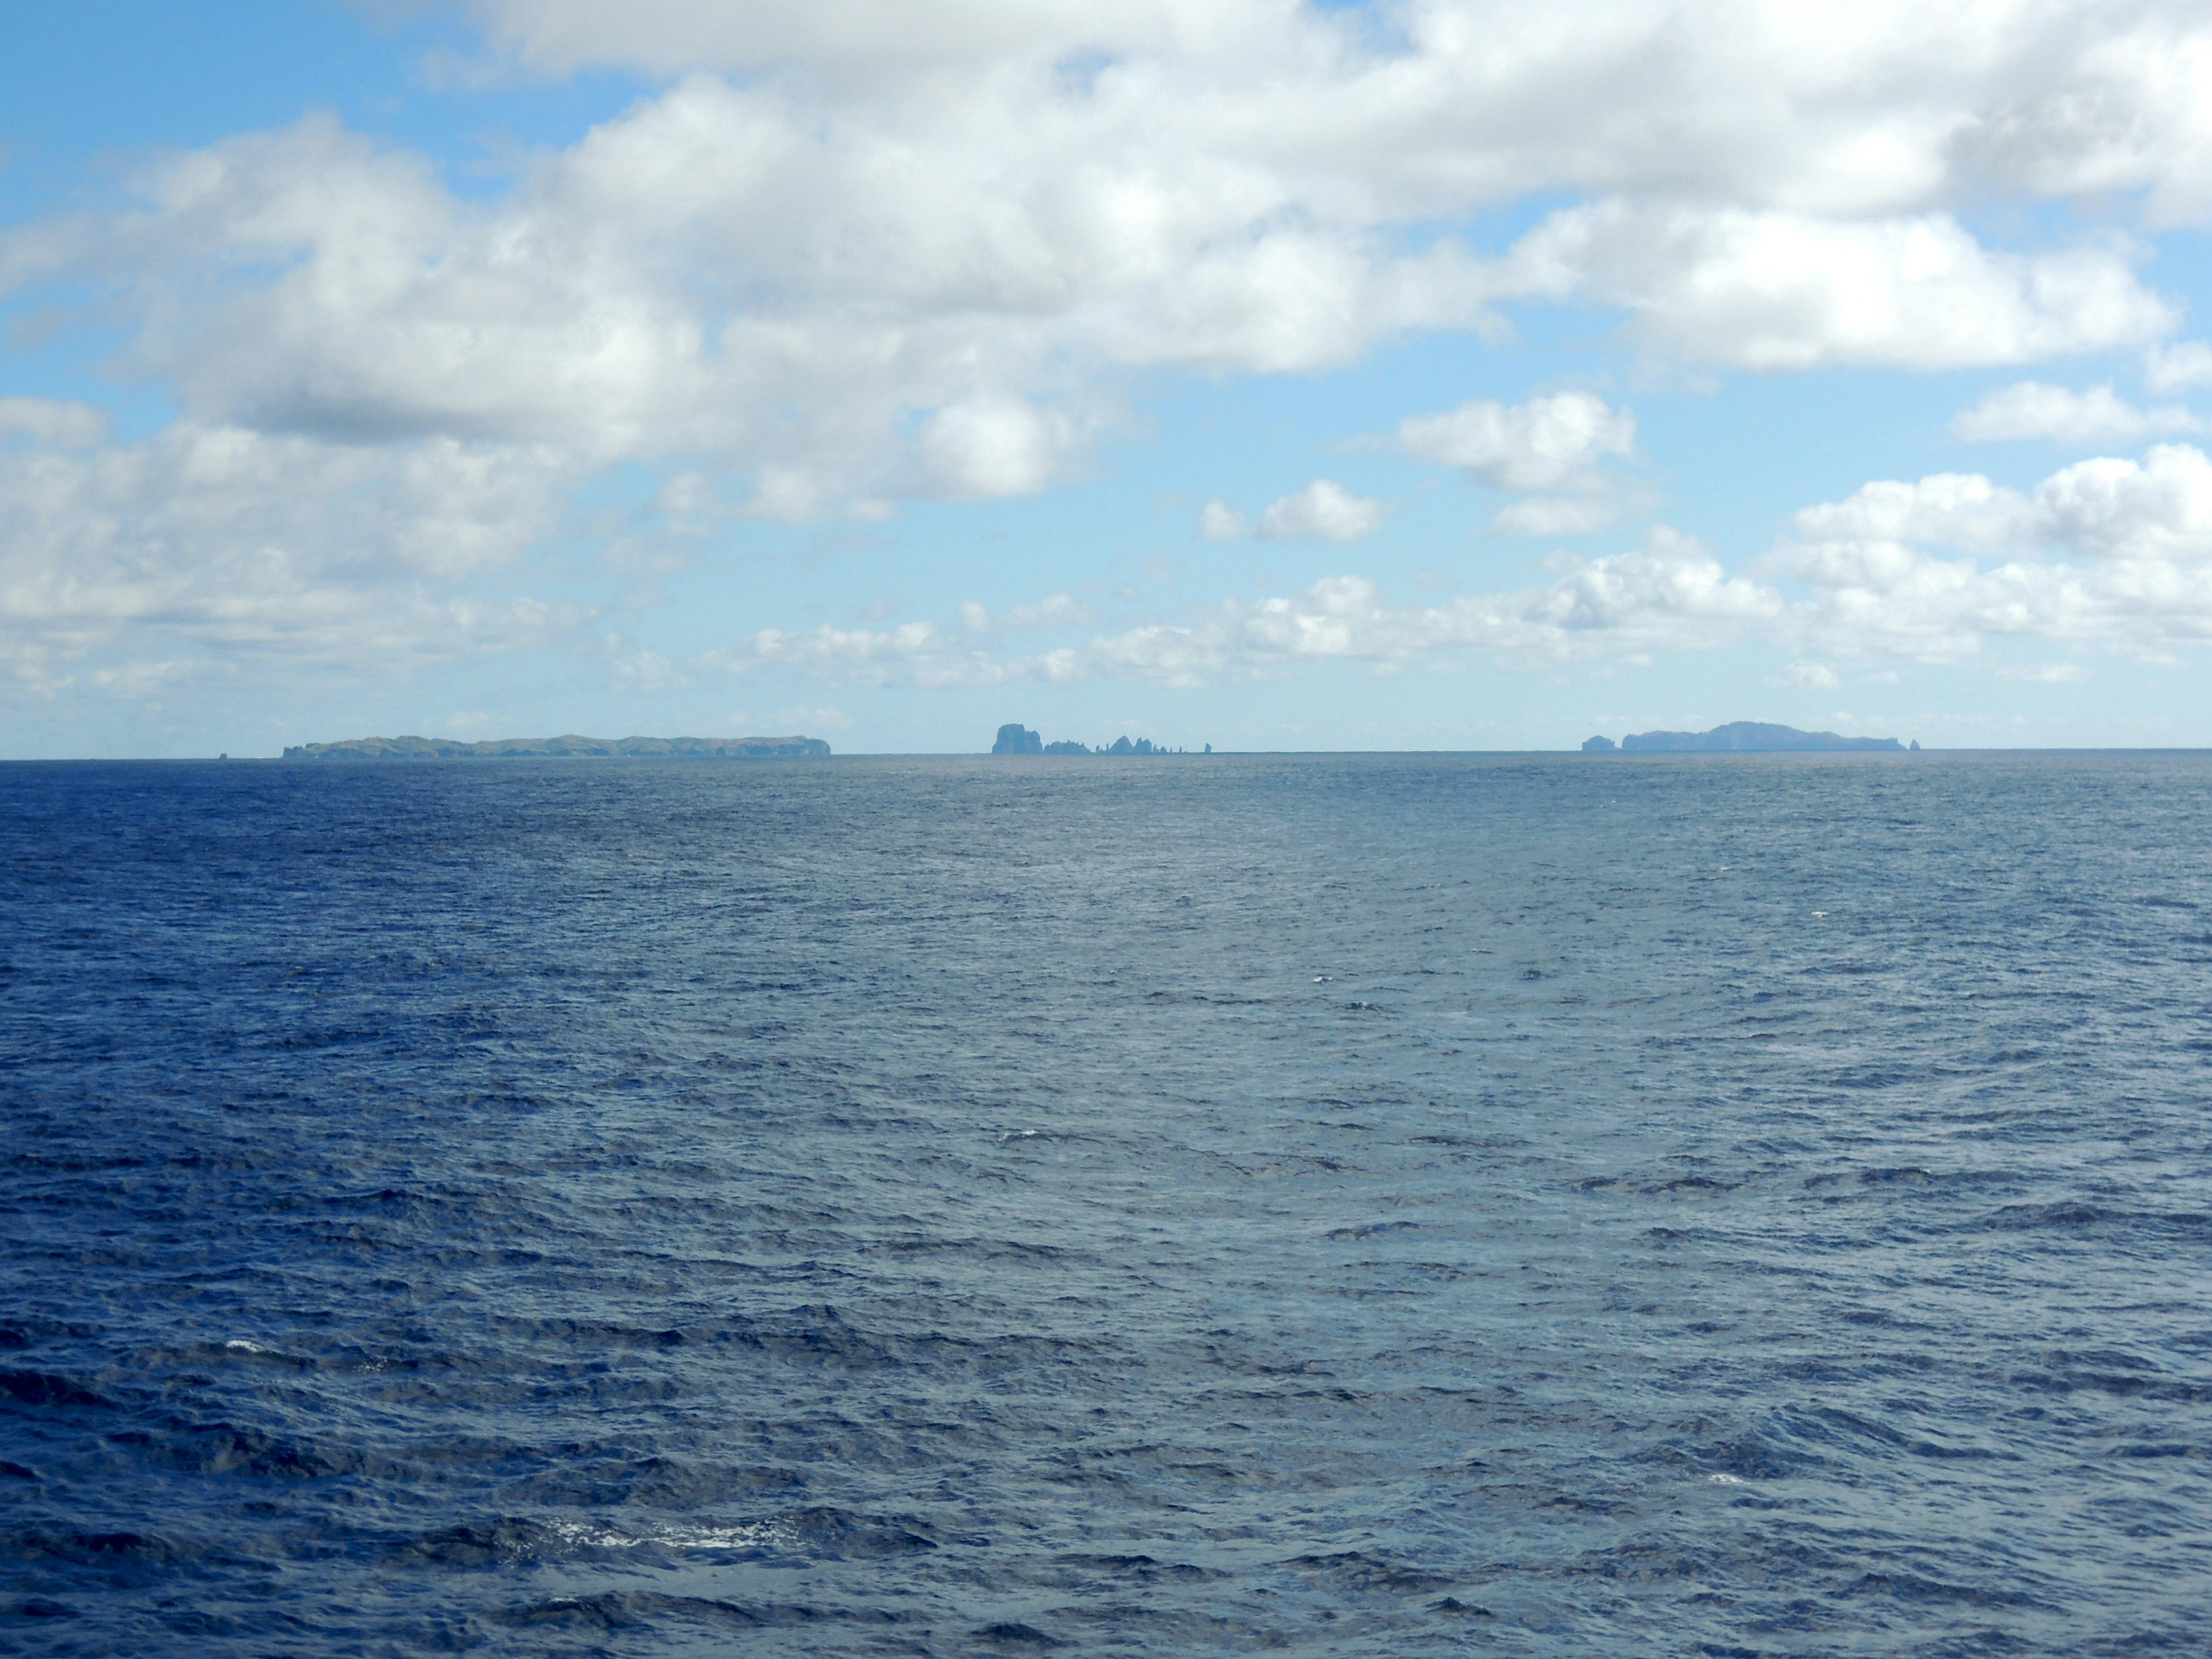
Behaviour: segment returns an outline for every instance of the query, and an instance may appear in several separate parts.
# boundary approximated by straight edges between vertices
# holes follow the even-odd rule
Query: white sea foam
[[[634,1534],[611,1527],[580,1522],[553,1522],[549,1529],[565,1542],[590,1548],[623,1549],[651,1547],[682,1550],[728,1550],[765,1547],[777,1541],[787,1529],[778,1522],[714,1525],[677,1526],[647,1528]]]

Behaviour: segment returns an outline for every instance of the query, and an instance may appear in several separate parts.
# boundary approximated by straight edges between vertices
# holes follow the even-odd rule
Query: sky
[[[1572,748],[1588,736],[1758,719],[1948,747],[2212,745],[2212,3],[1916,3],[1202,0],[364,0],[0,1],[0,757],[245,755],[343,737],[811,734],[846,752],[978,752],[1008,720],[1063,738],[1243,750]]]

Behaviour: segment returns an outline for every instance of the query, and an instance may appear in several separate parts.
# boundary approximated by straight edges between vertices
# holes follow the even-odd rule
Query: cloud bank
[[[1547,580],[1512,592],[1468,595],[1431,605],[1395,605],[1372,579],[1330,576],[1296,595],[1206,606],[1189,620],[1146,623],[1025,653],[1008,653],[924,623],[894,629],[762,630],[715,660],[734,672],[780,665],[871,684],[943,686],[1121,677],[1191,688],[1220,678],[1264,677],[1304,661],[1341,660],[1388,669],[1475,653],[1536,665],[1766,641],[1799,654],[1783,683],[1822,690],[1840,683],[1832,662],[1972,662],[1992,638],[2011,637],[2152,656],[2212,638],[2212,459],[2193,446],[2158,446],[2143,460],[2104,458],[2060,469],[2031,492],[2012,491],[1974,473],[1872,483],[1844,499],[1795,514],[1789,534],[1744,571],[1732,572],[1698,542],[1662,527],[1639,550],[1599,558],[1555,557]],[[2023,668],[2006,662],[1996,672],[2071,681],[2084,672],[2074,665]],[[1036,626],[1065,620],[1063,595]]]
[[[644,95],[571,143],[532,154],[503,188],[457,190],[427,158],[321,115],[147,161],[119,204],[0,229],[0,294],[30,312],[88,296],[130,337],[112,372],[163,389],[181,413],[167,432],[118,445],[98,410],[51,399],[0,404],[0,661],[37,678],[111,640],[352,664],[460,653],[564,626],[525,572],[587,482],[623,467],[691,482],[664,532],[742,518],[881,517],[902,501],[999,499],[1048,489],[1127,422],[1131,388],[1145,374],[1276,375],[1337,368],[1406,335],[1444,330],[1503,339],[1516,309],[1573,305],[1616,313],[1628,344],[1657,362],[1733,372],[2020,365],[2116,347],[2149,352],[2154,387],[2207,383],[2199,345],[2164,348],[2177,313],[2143,278],[2148,235],[2212,212],[2212,22],[2188,6],[1999,0],[1968,7],[1736,0],[1644,7],[1423,0],[1343,12],[1278,0],[1099,7],[1062,0],[955,0],[933,7],[656,0],[473,0],[484,49],[451,77],[556,77],[606,65],[647,76]],[[1607,515],[1593,467],[1630,453],[1632,417],[1583,393],[1408,419],[1402,445],[1525,498],[1498,518],[1514,534],[1582,534]],[[1294,611],[1210,623],[1222,662],[1262,638],[1502,637],[1534,622],[1383,623],[1334,589]],[[1995,246],[1960,216],[1972,204],[2118,200],[2132,230]],[[1255,533],[1352,540],[1381,509],[1319,481],[1259,514]],[[2119,434],[2111,408],[1978,410],[1978,429]],[[1510,239],[1486,237],[1484,214],[1538,199],[1548,204]]]

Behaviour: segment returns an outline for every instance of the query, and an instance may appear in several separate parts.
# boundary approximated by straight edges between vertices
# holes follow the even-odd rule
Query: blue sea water
[[[47,1654],[2202,1654],[2212,1622],[2212,757],[1450,757],[9,765],[0,777],[0,1652]]]

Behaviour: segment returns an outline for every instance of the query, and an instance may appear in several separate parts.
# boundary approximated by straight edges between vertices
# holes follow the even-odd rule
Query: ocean
[[[2212,756],[1998,754],[7,764],[0,781],[0,1653],[50,1655],[2105,1655],[2206,1652],[2212,1592]]]

